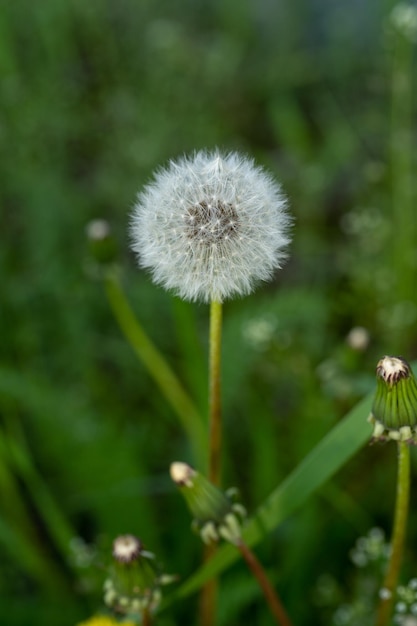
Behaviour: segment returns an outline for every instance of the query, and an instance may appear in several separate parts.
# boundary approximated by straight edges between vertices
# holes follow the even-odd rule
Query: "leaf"
[[[364,443],[370,439],[371,431],[365,419],[370,412],[373,392],[355,406],[341,422],[336,425],[318,444],[298,466],[270,495],[247,524],[243,533],[245,541],[251,546],[258,544],[265,535],[277,527],[298,508],[357,452]],[[231,545],[223,545],[209,562],[203,566],[193,575],[171,596],[167,598],[167,603],[178,598],[182,598],[196,591],[208,580],[221,572],[239,558],[239,552]]]

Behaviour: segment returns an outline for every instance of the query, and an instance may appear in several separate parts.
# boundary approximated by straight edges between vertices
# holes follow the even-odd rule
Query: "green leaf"
[[[206,442],[207,436],[206,428],[202,417],[177,376],[162,354],[147,335],[129,304],[122,287],[116,269],[112,267],[105,274],[105,287],[110,306],[119,325],[129,343],[141,361],[146,367],[159,387],[162,393],[170,404],[178,417],[194,451],[196,467],[206,466],[207,448]]]
[[[244,540],[251,546],[258,544],[266,534],[274,529],[287,518],[352,457],[371,436],[371,430],[365,419],[370,412],[373,392],[355,406],[341,422],[330,431],[298,466],[270,495],[257,511],[245,527]],[[197,590],[209,579],[217,575],[239,558],[239,553],[233,546],[224,544],[216,553],[213,558],[192,576],[171,596],[167,598],[167,602],[187,596]]]

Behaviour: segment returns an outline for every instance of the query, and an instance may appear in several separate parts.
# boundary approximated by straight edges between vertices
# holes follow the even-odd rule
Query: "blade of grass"
[[[298,508],[358,451],[371,436],[370,429],[365,420],[370,411],[373,394],[370,394],[351,410],[344,419],[333,428],[283,482],[270,495],[247,524],[243,534],[244,540],[251,546],[256,546],[268,532],[273,530]],[[196,591],[210,578],[219,574],[240,557],[238,551],[230,545],[222,545],[210,562],[203,566],[166,600],[167,604],[179,598],[183,598]]]
[[[10,415],[5,415],[6,430],[4,444],[8,453],[10,465],[25,484],[36,506],[40,516],[44,521],[49,533],[64,561],[68,561],[70,541],[76,534],[55,500],[42,477],[36,468],[22,428],[18,419],[11,419]]]
[[[50,565],[44,556],[30,538],[24,535],[19,528],[12,526],[7,520],[0,518],[0,544],[6,553],[6,550],[14,562],[18,562],[23,571],[37,581],[50,593],[69,594],[69,590],[64,585],[60,577],[54,569]]]
[[[12,558],[19,560],[24,571],[31,575],[50,592],[62,594],[69,594],[69,588],[62,571],[47,552],[31,522],[30,512],[21,496],[14,476],[6,462],[3,438],[0,433],[0,543],[5,549],[9,550]]]
[[[207,437],[206,429],[203,420],[194,404],[163,356],[152,342],[140,325],[125,295],[115,269],[107,270],[104,280],[108,299],[119,325],[133,349],[151,374],[163,394],[174,410],[180,421],[184,430],[187,434],[194,454],[194,462],[197,467],[206,467],[207,447],[206,443]]]
[[[177,334],[177,344],[182,354],[181,369],[184,373],[186,380],[188,389],[192,391],[192,395],[195,399],[200,412],[205,415],[207,400],[207,372],[206,361],[197,330],[196,309],[193,303],[188,302],[176,297],[172,299],[173,312],[175,319],[175,330]]]

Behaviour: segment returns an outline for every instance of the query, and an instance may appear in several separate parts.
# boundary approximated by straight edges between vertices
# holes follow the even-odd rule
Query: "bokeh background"
[[[280,180],[289,198],[295,224],[290,260],[274,281],[247,298],[226,304],[224,338],[225,484],[240,486],[243,499],[251,512],[343,415],[373,386],[376,361],[384,354],[401,354],[412,360],[416,355],[416,223],[413,184],[416,128],[413,92],[416,19],[406,6],[391,1],[265,0],[43,0],[38,2],[3,0],[0,9],[1,110],[0,115],[1,278],[0,449],[0,623],[9,626],[72,626],[102,607],[101,590],[108,546],[117,533],[137,533],[167,568],[185,578],[200,562],[200,541],[188,531],[189,515],[166,475],[170,462],[188,456],[183,434],[170,408],[124,338],[112,314],[86,242],[86,225],[95,218],[108,220],[118,244],[118,263],[128,298],[146,329],[205,412],[208,310],[205,306],[185,304],[151,284],[149,276],[136,268],[128,243],[129,214],[137,192],[155,167],[185,152],[217,146],[250,154]],[[357,538],[377,524],[389,532],[395,479],[395,447],[367,447],[257,549],[297,624],[331,624],[336,606],[348,601],[354,585],[349,551]],[[244,565],[236,565],[223,576],[219,625],[270,624],[270,618]],[[195,624],[196,598],[189,598],[161,617],[161,625]],[[410,524],[407,572],[417,574],[415,509]]]

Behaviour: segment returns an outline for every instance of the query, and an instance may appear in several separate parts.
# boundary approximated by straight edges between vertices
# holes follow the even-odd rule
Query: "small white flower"
[[[188,300],[221,301],[234,295],[248,294],[257,282],[270,279],[275,269],[279,268],[285,257],[285,249],[289,242],[289,229],[291,221],[286,210],[286,200],[279,185],[262,168],[255,166],[252,160],[236,153],[222,154],[216,151],[211,153],[202,151],[169,163],[167,169],[161,169],[139,195],[133,213],[131,231],[133,249],[138,255],[140,265],[151,270],[155,282],[175,291],[178,295]]]

